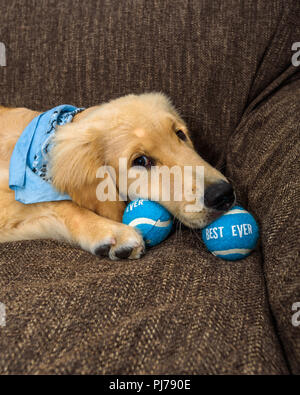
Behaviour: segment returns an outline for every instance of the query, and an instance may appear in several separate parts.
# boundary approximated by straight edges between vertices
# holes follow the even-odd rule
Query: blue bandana
[[[72,121],[74,116],[83,110],[83,108],[79,108],[69,105],[61,105],[41,114],[32,120],[22,133],[15,146],[10,160],[9,179],[9,187],[15,191],[15,199],[20,202],[26,204],[42,202],[66,200],[71,200],[69,195],[60,193],[54,188],[48,175],[47,170],[49,156],[53,143],[53,139],[57,126],[66,124]]]

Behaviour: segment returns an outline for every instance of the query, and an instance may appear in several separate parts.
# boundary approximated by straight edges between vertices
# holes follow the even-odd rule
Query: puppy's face
[[[107,165],[116,170],[116,186],[121,195],[125,193],[130,193],[130,200],[139,197],[158,201],[183,223],[189,227],[200,228],[205,226],[231,207],[235,199],[233,189],[224,176],[200,157],[194,149],[187,127],[167,98],[161,94],[145,94],[140,96],[132,95],[126,96],[97,107],[87,110],[86,115],[77,123],[82,125],[87,124],[88,134],[92,140],[90,156],[93,160],[93,166],[101,157],[101,164]],[[139,184],[143,186],[136,188],[137,182],[137,171],[140,177]],[[121,157],[125,166],[120,164]],[[172,170],[168,175],[167,169]],[[124,191],[124,177],[126,181]]]

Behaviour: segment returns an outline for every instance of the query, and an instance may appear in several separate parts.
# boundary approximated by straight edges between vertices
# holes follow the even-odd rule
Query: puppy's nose
[[[206,207],[215,209],[216,210],[225,211],[229,209],[235,201],[235,197],[233,188],[231,184],[222,180],[213,184],[206,188],[204,195],[204,202]]]

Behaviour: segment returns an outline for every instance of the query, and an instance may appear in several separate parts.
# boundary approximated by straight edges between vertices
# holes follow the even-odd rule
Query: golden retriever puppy
[[[89,108],[75,115],[73,121],[56,129],[53,146],[49,155],[49,166],[52,184],[58,192],[69,194],[71,200],[24,204],[15,200],[15,194],[9,187],[9,163],[14,147],[25,127],[40,113],[24,108],[0,108],[0,242],[19,240],[47,238],[69,241],[94,254],[101,256],[107,255],[113,260],[122,258],[137,259],[143,255],[145,247],[142,237],[136,229],[120,223],[127,202],[118,195],[119,199],[102,201],[97,194],[97,188],[99,184],[98,169],[105,165],[115,169],[118,175],[115,181],[115,190],[119,193],[119,158],[126,158],[128,171],[137,166],[150,174],[152,168],[174,167],[182,169],[186,166],[204,168],[204,189],[199,197],[203,204],[200,210],[185,210],[192,200],[186,198],[163,200],[161,191],[156,190],[159,202],[184,224],[193,228],[202,228],[232,206],[235,200],[233,189],[222,174],[202,159],[195,151],[186,125],[168,99],[159,92],[139,95],[128,95],[101,105]],[[195,172],[192,171],[191,190],[195,191]],[[128,180],[128,189],[133,181]],[[173,184],[171,179],[171,190],[174,191]],[[164,187],[160,181],[159,188]]]

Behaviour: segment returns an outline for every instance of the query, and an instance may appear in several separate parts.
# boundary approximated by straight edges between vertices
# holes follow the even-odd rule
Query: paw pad
[[[96,248],[95,253],[97,256],[104,257],[108,256],[111,245],[109,244],[105,244],[103,245],[102,245]]]
[[[120,259],[126,259],[131,255],[133,248],[123,247],[125,248],[120,248],[120,249],[115,251],[115,256]]]

